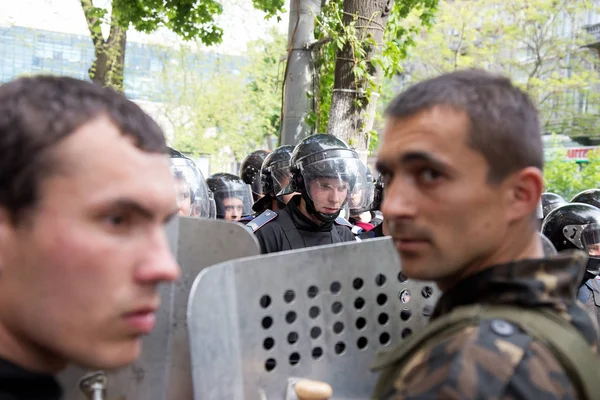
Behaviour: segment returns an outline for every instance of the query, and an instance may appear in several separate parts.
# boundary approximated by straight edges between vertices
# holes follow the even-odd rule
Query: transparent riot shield
[[[401,272],[399,257],[389,237],[358,243],[348,243],[290,251],[226,262],[206,269],[199,274],[191,291],[188,310],[194,389],[194,400],[231,399],[235,400],[266,399],[285,399],[288,378],[307,378],[329,383],[333,388],[333,399],[361,399],[370,398],[378,376],[369,369],[378,351],[392,348],[394,344],[418,331],[426,322],[438,297],[438,289],[431,283],[408,280]]]
[[[177,282],[160,288],[161,307],[157,315],[156,329],[143,339],[141,357],[131,366],[115,371],[103,372],[106,379],[105,396],[97,399],[113,400],[117,399],[138,400],[192,399],[189,340],[187,336],[186,317],[187,302],[194,278],[206,267],[218,263],[237,258],[259,255],[260,251],[255,237],[241,224],[206,219],[178,218],[166,227],[171,247],[182,269],[182,276]],[[76,400],[87,399],[80,387],[81,379],[95,372],[75,367],[70,367],[58,377],[65,391],[64,400]]]

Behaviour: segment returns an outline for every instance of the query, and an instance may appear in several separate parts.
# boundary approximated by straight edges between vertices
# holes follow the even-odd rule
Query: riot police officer
[[[180,216],[210,218],[210,213],[211,203],[208,186],[201,172],[193,161],[175,149],[169,148],[169,152],[171,161],[171,169],[176,181],[176,190]]]
[[[372,209],[376,215],[371,222],[375,226],[372,230],[360,233],[359,237],[362,240],[376,238],[380,237],[387,236],[387,228],[383,222],[383,218],[380,214],[381,204],[383,203],[384,193],[384,184],[381,174],[377,179],[374,186],[374,193]]]
[[[263,253],[267,253],[356,240],[348,222],[338,218],[354,187],[361,178],[361,163],[356,152],[341,140],[331,135],[317,134],[305,139],[297,145],[292,155],[290,166],[292,177],[290,184],[279,194],[283,195],[298,192],[288,203],[285,208],[265,221],[252,221],[249,225],[255,224],[254,229]]]
[[[600,273],[600,209],[591,205],[582,203],[570,203],[557,208],[548,214],[543,224],[542,233],[547,236],[558,251],[579,250],[584,250],[589,256],[583,281],[578,292],[578,299],[584,303],[597,317],[600,323],[600,285],[597,277]]]
[[[571,203],[582,203],[591,205],[600,208],[600,189],[589,189],[579,193],[572,198]]]
[[[374,190],[374,186],[372,174],[369,168],[363,164],[360,173],[365,176],[355,185],[348,202],[349,213],[350,215],[349,222],[354,225],[352,231],[357,235],[365,231],[369,231],[374,229],[375,225],[371,223],[375,216],[372,212]]]
[[[253,203],[263,196],[261,181],[261,171],[264,161],[269,153],[269,151],[263,150],[256,150],[251,153],[242,161],[239,175],[246,184],[250,185],[253,197]]]
[[[291,178],[290,165],[290,161],[294,146],[290,145],[285,145],[277,148],[267,155],[262,165],[260,179],[262,197],[255,201],[252,209],[259,214],[269,210],[277,211],[283,209],[293,195],[291,194],[278,196],[278,193],[290,183]]]
[[[224,219],[228,221],[237,221],[244,217],[248,216],[252,214],[252,193],[250,187],[242,179],[235,175],[227,173],[216,173],[209,176],[207,183],[210,189],[213,193],[216,206],[216,217],[219,219]]]

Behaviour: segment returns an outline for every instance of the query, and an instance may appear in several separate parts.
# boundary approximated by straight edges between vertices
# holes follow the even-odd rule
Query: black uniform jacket
[[[260,245],[263,254],[295,249],[345,242],[355,241],[355,237],[349,228],[352,226],[339,225],[335,222],[328,222],[318,225],[302,214],[298,207],[302,196],[298,195],[293,197],[284,209],[278,212],[278,216],[274,219],[259,228],[255,233]]]
[[[0,400],[57,400],[61,398],[62,394],[61,388],[52,375],[36,373],[26,370],[4,359],[0,358]]]

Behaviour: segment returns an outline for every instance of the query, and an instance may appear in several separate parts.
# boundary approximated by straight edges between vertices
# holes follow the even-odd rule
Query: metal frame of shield
[[[159,287],[161,307],[157,315],[157,324],[152,333],[143,339],[141,357],[130,366],[116,371],[106,372],[107,380],[106,399],[144,400],[187,399],[192,397],[189,342],[187,335],[186,317],[187,303],[191,287],[197,274],[205,268],[217,263],[238,258],[260,255],[260,250],[256,238],[241,224],[206,219],[184,218],[177,218],[166,227],[171,248],[182,270],[182,275],[176,283]],[[90,371],[72,366],[58,376],[64,391],[64,400],[80,400],[85,398],[79,387],[79,380]]]
[[[227,399],[240,400],[285,398],[288,377],[313,379],[329,383],[333,388],[333,399],[362,399],[371,397],[378,375],[369,370],[377,351],[393,348],[393,344],[419,330],[428,320],[438,296],[438,291],[433,283],[408,280],[401,272],[399,257],[389,237],[356,243],[347,243],[289,251],[227,262],[206,269],[200,273],[191,291],[188,312],[195,400]]]

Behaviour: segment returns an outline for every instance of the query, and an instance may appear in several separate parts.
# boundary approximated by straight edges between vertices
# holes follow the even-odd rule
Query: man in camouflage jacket
[[[417,84],[398,96],[386,111],[387,120],[377,163],[385,184],[385,196],[382,208],[384,218],[402,262],[403,273],[409,278],[435,281],[443,293],[431,318],[432,322],[455,311],[458,307],[474,305],[503,305],[550,310],[571,323],[589,345],[589,352],[597,352],[598,330],[593,319],[575,298],[588,257],[582,252],[564,253],[551,259],[544,259],[541,243],[537,235],[535,212],[542,191],[543,152],[538,114],[530,99],[507,79],[481,71],[471,70],[451,73]],[[408,362],[398,363],[388,354],[386,362],[375,362],[382,371],[376,399],[576,399],[577,390],[564,368],[545,343],[530,336],[518,325],[502,319],[481,318],[478,323],[462,328],[427,346],[422,346],[409,356]]]

